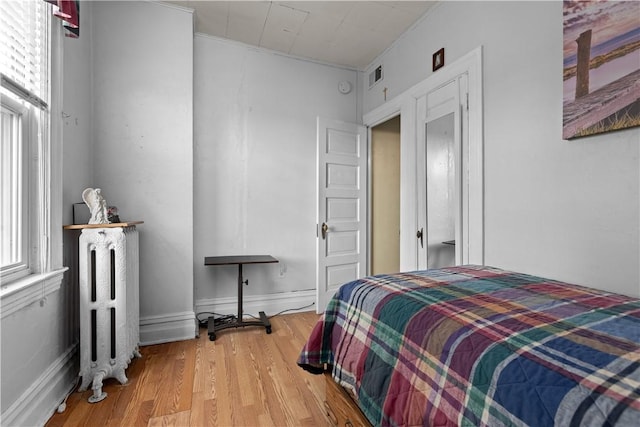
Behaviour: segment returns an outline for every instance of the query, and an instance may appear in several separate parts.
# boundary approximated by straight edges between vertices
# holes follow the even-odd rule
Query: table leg
[[[264,311],[260,311],[259,314],[260,319],[265,328],[267,334],[271,334],[272,331],[270,322],[266,315]]]
[[[237,285],[238,289],[237,314],[235,321],[216,325],[214,317],[209,317],[208,322],[208,333],[210,341],[215,341],[216,337],[216,332],[223,329],[250,326],[264,326],[267,334],[272,334],[272,327],[269,320],[264,311],[260,311],[259,314],[260,320],[252,321],[243,321],[243,286],[244,284],[242,268],[242,264],[238,263],[238,280]]]

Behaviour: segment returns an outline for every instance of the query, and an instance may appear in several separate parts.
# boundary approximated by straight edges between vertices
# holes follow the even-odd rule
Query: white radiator
[[[139,294],[138,233],[135,226],[107,228],[84,228],[79,240],[80,326],[80,375],[83,380],[79,391],[84,391],[91,383],[93,394],[88,400],[93,403],[103,400],[107,395],[102,390],[104,378],[116,378],[122,385],[127,382],[125,370],[134,356],[141,357],[138,350],[139,340]]]

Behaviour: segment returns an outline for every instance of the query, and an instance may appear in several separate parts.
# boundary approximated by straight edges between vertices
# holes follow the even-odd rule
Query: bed
[[[640,303],[639,299],[490,267],[469,265],[431,270],[368,277],[345,284],[338,290],[312,331],[297,361],[299,366],[315,374],[327,373],[331,378],[327,392],[328,413],[337,411],[339,400],[354,401],[353,415],[343,414],[342,423],[389,426],[498,426],[503,425],[556,426],[640,426]],[[335,391],[331,383],[336,383],[342,389]]]

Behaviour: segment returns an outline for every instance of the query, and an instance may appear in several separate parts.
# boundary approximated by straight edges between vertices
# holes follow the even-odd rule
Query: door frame
[[[369,129],[397,115],[401,115],[401,181],[400,208],[401,212],[400,223],[401,234],[400,239],[400,271],[414,271],[418,265],[418,256],[416,248],[416,233],[418,226],[417,185],[417,100],[428,93],[463,74],[468,75],[468,92],[469,186],[469,256],[467,262],[475,264],[484,264],[484,214],[483,129],[482,45],[434,73],[389,101],[363,116],[363,123]]]

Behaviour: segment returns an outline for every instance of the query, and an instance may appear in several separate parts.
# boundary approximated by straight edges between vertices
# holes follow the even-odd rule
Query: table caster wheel
[[[271,334],[272,332],[272,328],[270,327],[266,327],[266,332],[267,334]]]
[[[211,341],[215,341],[216,337],[215,333],[211,333],[213,334],[209,334],[209,340]]]

